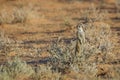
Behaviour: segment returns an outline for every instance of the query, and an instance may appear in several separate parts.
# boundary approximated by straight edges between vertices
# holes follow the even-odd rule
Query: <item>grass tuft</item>
[[[33,70],[31,66],[30,68],[30,66],[26,64],[26,62],[19,59],[20,58],[15,57],[13,60],[9,61],[4,65],[3,64],[0,68],[0,80],[23,80],[29,77],[33,74]]]

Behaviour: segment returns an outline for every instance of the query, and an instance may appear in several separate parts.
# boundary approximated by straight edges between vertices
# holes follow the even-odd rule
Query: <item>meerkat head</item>
[[[84,25],[81,23],[80,23],[77,25],[78,31],[83,32],[84,31],[83,28]]]

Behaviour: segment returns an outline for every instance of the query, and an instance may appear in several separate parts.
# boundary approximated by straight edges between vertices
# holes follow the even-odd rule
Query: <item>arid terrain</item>
[[[112,32],[113,37],[109,38],[115,43],[113,51],[112,51],[114,55],[114,59],[112,59],[106,63],[101,65],[105,65],[101,68],[105,69],[107,75],[107,71],[109,71],[109,70],[108,66],[112,66],[117,67],[120,69],[120,1],[114,0],[0,0],[0,30],[1,38],[4,38],[8,46],[0,49],[0,64],[3,65],[6,63],[9,58],[12,58],[16,56],[19,56],[29,64],[34,66],[42,64],[42,63],[47,61],[46,59],[50,56],[48,51],[52,44],[58,42],[61,44],[68,45],[72,42],[75,42],[77,39],[76,35],[77,31],[77,27],[76,26],[80,23],[87,23],[83,17],[88,15],[88,14],[84,12],[94,7],[102,11],[106,11],[105,16],[104,15],[102,21],[97,21],[95,24],[98,25],[102,22],[102,23],[109,24]],[[72,73],[67,75],[71,77],[68,77],[62,80],[80,80],[83,78],[79,79],[76,79],[75,75],[76,74]],[[52,78],[49,80],[60,80],[58,79],[52,79]],[[100,17],[94,14],[91,16],[93,16]],[[92,32],[97,34],[97,31]],[[102,72],[97,74],[99,75],[100,73],[100,76]],[[88,79],[83,79],[85,80],[90,80]],[[16,17],[16,15],[18,16],[20,17]],[[22,80],[26,80],[28,79],[24,79]],[[37,80],[41,80],[43,79],[39,79]],[[48,79],[44,79],[42,80],[46,80]],[[103,72],[104,74],[104,69]]]

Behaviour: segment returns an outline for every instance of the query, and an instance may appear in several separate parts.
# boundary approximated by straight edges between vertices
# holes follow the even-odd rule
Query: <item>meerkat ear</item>
[[[79,29],[82,27],[82,23],[79,23],[77,26],[78,30]]]
[[[81,23],[80,22],[77,26],[78,30],[81,26]]]
[[[82,23],[80,25],[83,29],[84,24]]]

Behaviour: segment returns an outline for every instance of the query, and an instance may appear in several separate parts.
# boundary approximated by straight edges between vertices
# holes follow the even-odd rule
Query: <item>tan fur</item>
[[[78,28],[77,33],[77,39],[76,43],[75,54],[81,54],[82,47],[85,42],[85,33],[83,29],[84,24],[83,26],[83,24],[78,24],[77,27]]]

